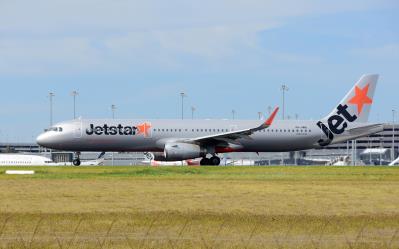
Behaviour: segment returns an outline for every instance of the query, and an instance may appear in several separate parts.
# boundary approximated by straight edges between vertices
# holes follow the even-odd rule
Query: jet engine
[[[152,153],[147,153],[145,154],[147,158],[147,159],[151,160],[160,161],[167,161],[165,157],[163,152],[150,152]]]
[[[198,145],[194,144],[184,143],[175,142],[171,143],[167,143],[165,144],[164,153],[153,153],[153,159],[159,161],[178,161],[203,157],[206,155],[206,150]]]

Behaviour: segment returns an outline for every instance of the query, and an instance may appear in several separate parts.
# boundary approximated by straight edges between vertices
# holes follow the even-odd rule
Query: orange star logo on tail
[[[369,84],[362,89],[360,87],[356,86],[355,87],[355,96],[351,99],[350,99],[348,103],[350,104],[357,105],[358,113],[360,115],[362,111],[365,104],[372,104],[373,100],[372,99],[368,97]]]
[[[149,137],[150,134],[151,124],[146,122],[147,123],[145,123],[138,125],[137,124],[138,133],[136,134],[144,134],[144,137]]]

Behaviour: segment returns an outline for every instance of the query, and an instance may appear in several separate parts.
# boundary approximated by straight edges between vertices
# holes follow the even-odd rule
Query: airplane
[[[80,165],[80,152],[85,151],[103,152],[107,151],[122,152],[152,152],[156,161],[177,161],[201,158],[200,165],[220,165],[219,153],[240,152],[283,152],[322,148],[328,145],[354,139],[383,131],[383,124],[370,124],[366,123],[368,119],[378,78],[376,74],[363,75],[330,114],[318,121],[282,120],[274,121],[279,108],[277,107],[266,121],[252,120],[151,120],[143,119],[138,120],[124,119],[77,119],[58,123],[37,137],[37,143],[44,147],[55,149],[75,152],[74,166]]]
[[[44,156],[25,154],[7,153],[5,154],[1,153],[0,156],[0,166],[70,166],[73,164],[70,162],[58,162],[58,163],[51,160],[51,159]],[[102,157],[95,160],[88,161],[84,161],[80,164],[83,166],[95,166],[100,165],[103,163],[104,159]]]

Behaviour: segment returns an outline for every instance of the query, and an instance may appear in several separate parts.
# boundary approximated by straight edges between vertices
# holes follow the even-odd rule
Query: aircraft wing
[[[272,124],[275,117],[279,109],[278,107],[277,107],[270,116],[267,120],[257,127],[246,129],[233,131],[217,134],[207,136],[199,137],[187,140],[186,141],[186,142],[197,143],[211,143],[223,141],[223,142],[232,143],[234,144],[236,139],[244,138],[251,139],[249,136],[253,134],[254,132],[262,130],[267,128]]]

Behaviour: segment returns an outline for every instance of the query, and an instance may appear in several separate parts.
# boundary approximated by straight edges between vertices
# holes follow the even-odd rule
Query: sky
[[[170,0],[166,1],[104,0],[0,0],[0,142],[32,142],[41,131],[49,125],[49,91],[54,93],[54,122],[73,119],[73,90],[78,91],[76,106],[77,115],[83,118],[108,118],[112,116],[111,105],[116,105],[116,118],[181,118],[181,91],[186,93],[184,115],[191,119],[191,106],[196,107],[195,118],[231,118],[233,109],[238,119],[258,119],[258,112],[268,113],[268,106],[282,106],[282,83],[290,88],[286,94],[286,114],[292,117],[298,115],[300,119],[317,119],[329,114],[363,73],[379,73],[380,78],[370,119],[374,122],[391,122],[393,109],[399,109],[397,98],[399,83],[397,74],[399,67],[399,2],[395,0],[345,0],[328,1],[322,0],[204,0],[200,1]]]

